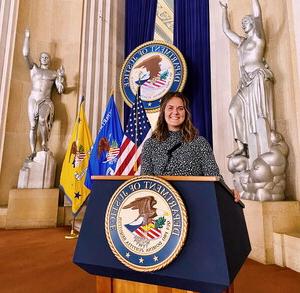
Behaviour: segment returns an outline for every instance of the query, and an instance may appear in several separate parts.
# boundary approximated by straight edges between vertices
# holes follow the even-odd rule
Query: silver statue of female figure
[[[252,15],[246,15],[242,20],[242,28],[246,36],[241,36],[231,30],[228,18],[227,5],[226,3],[219,1],[222,8],[222,25],[225,35],[237,46],[239,65],[240,80],[237,94],[232,98],[229,110],[233,131],[234,138],[237,143],[237,149],[232,152],[228,157],[233,157],[237,155],[248,156],[247,149],[249,134],[257,133],[257,120],[261,118],[265,119],[271,131],[275,129],[273,114],[273,96],[272,92],[273,82],[273,75],[264,59],[264,53],[266,44],[262,20],[262,14],[260,5],[258,0],[252,0]]]
[[[258,0],[251,0],[252,4],[252,15],[245,16],[242,20],[242,28],[246,36],[240,36],[231,30],[228,18],[227,4],[221,1],[219,2],[222,9],[222,24],[224,33],[237,47],[239,66],[240,79],[237,93],[232,99],[229,108],[234,137],[237,143],[237,148],[228,157],[228,169],[233,175],[233,183],[236,190],[240,192],[241,198],[246,199],[264,201],[282,200],[285,198],[286,172],[288,153],[288,147],[282,135],[276,131],[275,127],[273,111],[273,85],[274,81],[273,74],[266,63],[264,57],[266,42],[263,28],[261,7]]]
[[[40,55],[40,65],[35,64],[30,57],[30,43],[29,45],[30,34],[29,30],[25,30],[25,34],[23,48],[23,55],[30,70],[30,74],[32,83],[32,88],[28,100],[28,113],[30,124],[30,132],[29,137],[30,141],[31,153],[27,159],[32,160],[36,155],[37,133],[39,127],[42,143],[41,141],[42,151],[48,151],[48,141],[54,117],[54,106],[50,96],[54,82],[57,90],[60,95],[64,90],[64,68],[61,66],[57,71],[49,69],[50,61],[50,54],[43,52]]]

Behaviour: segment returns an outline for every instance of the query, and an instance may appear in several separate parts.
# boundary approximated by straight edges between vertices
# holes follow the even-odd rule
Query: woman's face
[[[184,122],[186,113],[182,98],[176,97],[172,97],[167,103],[164,112],[164,117],[170,131],[176,131],[180,130],[183,123]]]
[[[245,16],[242,20],[242,28],[246,34],[247,33],[250,32],[253,27],[253,23],[252,19],[248,16]]]

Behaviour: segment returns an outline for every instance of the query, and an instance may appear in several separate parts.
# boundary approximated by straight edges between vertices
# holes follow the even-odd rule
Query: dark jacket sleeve
[[[207,140],[203,137],[199,137],[200,141],[200,150],[202,166],[203,175],[206,176],[219,176],[223,181],[223,177],[220,173],[219,168],[217,164],[211,147]]]
[[[143,149],[141,155],[142,162],[141,163],[141,175],[154,175],[154,172],[152,160],[152,148],[153,148],[152,144],[152,140],[150,137],[144,144]]]

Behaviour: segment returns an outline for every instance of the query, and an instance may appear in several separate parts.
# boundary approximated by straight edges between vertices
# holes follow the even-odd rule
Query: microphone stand
[[[177,150],[182,144],[182,142],[178,142],[180,143],[175,144],[172,148],[167,151],[168,158],[163,170],[162,175],[163,175],[166,170],[166,169],[169,164],[172,157],[172,155],[176,149]]]

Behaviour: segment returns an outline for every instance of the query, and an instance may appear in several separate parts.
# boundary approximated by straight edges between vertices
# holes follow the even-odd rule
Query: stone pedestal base
[[[275,264],[283,267],[287,267],[300,273],[300,228],[298,231],[290,233],[285,234],[275,233],[273,234],[274,250]]]
[[[0,207],[0,229],[4,229],[6,226],[7,209],[7,207]]]
[[[246,221],[252,250],[249,256],[252,259],[265,264],[275,264],[273,237],[273,232],[280,233],[288,233],[299,229],[300,225],[300,205],[298,201],[284,201],[262,202],[257,201],[243,200],[246,207],[244,211]]]
[[[15,189],[9,191],[8,211],[7,209],[6,227],[7,229],[20,228],[39,228],[56,227],[57,223],[58,205],[59,193],[59,189]]]
[[[56,168],[56,162],[51,151],[39,151],[33,160],[34,161],[27,161],[26,159],[20,171],[18,181],[17,188],[52,188],[54,185],[55,176]]]
[[[72,211],[71,206],[65,206],[63,207],[59,207],[58,210],[58,226],[71,226],[73,219],[73,215]],[[84,217],[85,211],[85,207],[86,206],[82,207],[80,211],[77,215],[76,217],[76,221],[82,221]]]

